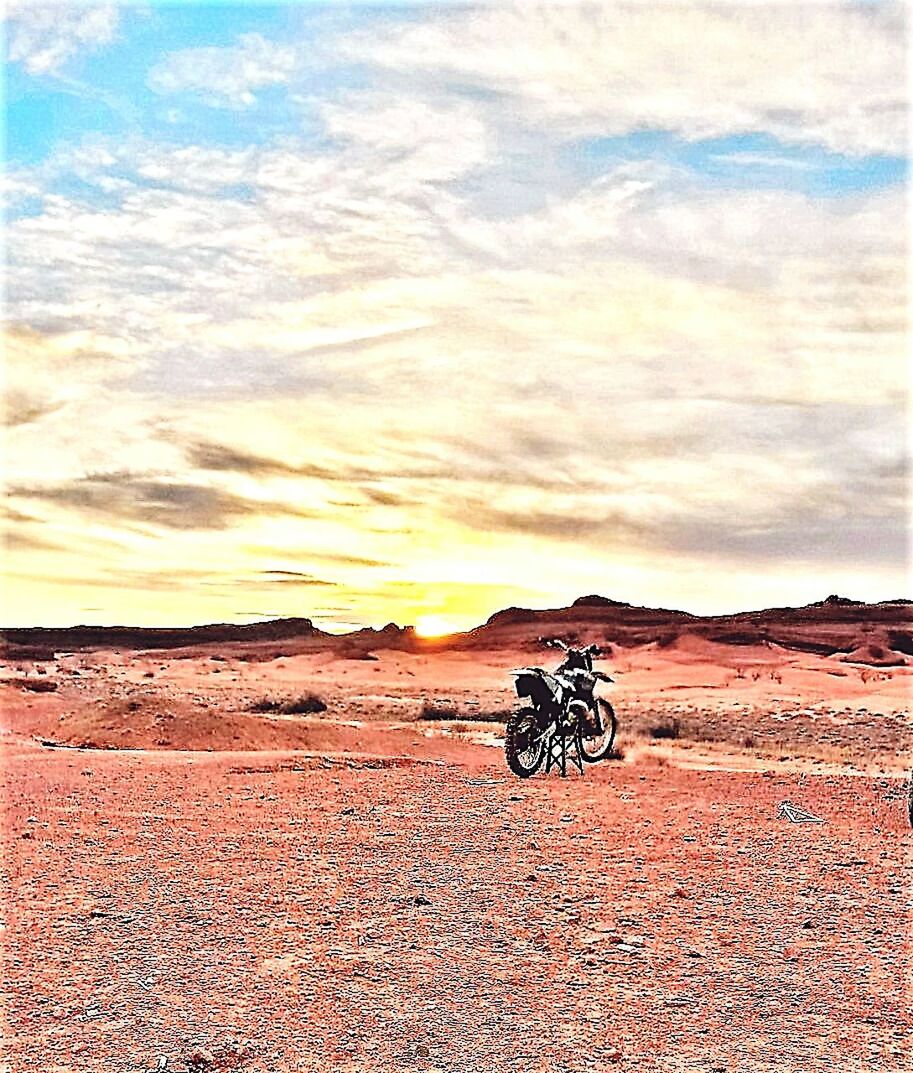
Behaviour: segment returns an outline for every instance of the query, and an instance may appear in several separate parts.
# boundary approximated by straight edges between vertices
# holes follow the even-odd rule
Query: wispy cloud
[[[186,454],[192,466],[201,470],[234,472],[248,474],[253,476],[276,475],[300,475],[300,469],[284,461],[254,454],[224,444],[197,442],[189,445],[186,449]],[[324,471],[318,470],[316,475],[323,475]]]
[[[31,75],[60,75],[68,62],[81,52],[98,50],[115,39],[119,22],[119,7],[114,3],[95,4],[37,3],[32,0],[7,0],[5,15],[8,57],[11,62],[23,65]]]
[[[157,527],[192,530],[222,529],[244,517],[281,513],[303,514],[287,505],[242,498],[218,488],[197,484],[153,478],[122,472],[88,475],[66,483],[50,484],[12,485],[7,493],[15,498],[43,502],[100,515],[115,521],[138,521]]]
[[[443,8],[431,17],[364,32],[339,42],[345,57],[382,66],[399,79],[408,71],[426,87],[446,81],[505,98],[530,123],[557,125],[579,136],[602,136],[646,129],[677,131],[689,139],[763,130],[787,142],[817,143],[848,152],[904,152],[906,147],[904,77],[904,8],[898,4],[666,4],[604,5],[534,3],[525,1],[487,6],[469,16],[458,8]]]
[[[298,63],[296,48],[280,45],[253,33],[240,36],[236,45],[228,47],[203,47],[184,49],[169,55],[151,69],[148,78],[150,87],[159,93],[168,94],[191,91],[199,94],[207,104],[228,107],[247,107],[255,102],[257,92],[265,87],[285,82]]]
[[[46,399],[20,391],[13,390],[7,393],[5,401],[4,418],[4,424],[13,427],[33,423],[60,409],[63,403]]]
[[[819,163],[798,157],[755,152],[735,152],[731,153],[712,155],[714,162],[739,165],[741,167],[784,168],[802,171],[809,171],[821,168]]]
[[[261,572],[263,580],[269,584],[276,585],[290,585],[304,588],[319,587],[335,587],[336,583],[297,571],[283,570],[267,570]],[[250,583],[255,586],[260,583],[258,579]]]

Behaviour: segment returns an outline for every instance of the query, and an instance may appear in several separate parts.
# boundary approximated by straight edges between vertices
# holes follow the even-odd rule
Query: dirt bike
[[[546,762],[546,773],[556,764],[566,776],[568,758],[583,773],[582,761],[593,763],[605,758],[612,751],[618,722],[611,704],[595,695],[596,681],[613,682],[609,675],[593,669],[593,657],[600,655],[598,646],[590,645],[584,648],[573,648],[558,639],[544,642],[565,652],[565,658],[554,672],[550,673],[539,667],[526,667],[512,670],[518,697],[529,702],[509,717],[505,733],[505,753],[509,768],[521,778],[531,777]]]

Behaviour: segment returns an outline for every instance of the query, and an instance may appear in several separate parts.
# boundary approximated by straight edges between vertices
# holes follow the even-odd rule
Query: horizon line
[[[797,610],[817,606],[847,604],[876,607],[886,605],[913,604],[913,597],[900,597],[874,601],[868,601],[832,594],[825,598],[805,604],[772,606],[711,614],[703,614],[672,607],[650,607],[595,594],[586,594],[563,606],[538,608],[510,605],[491,613],[486,620],[474,626],[440,636],[457,636],[471,633],[490,623],[492,618],[506,611],[514,610],[538,613],[568,610],[576,606],[587,606],[581,601],[592,600],[605,600],[610,605],[635,609],[683,614],[698,619],[711,619],[781,610]],[[415,624],[400,624],[392,620],[380,627],[361,625],[347,631],[335,632],[317,625],[313,617],[306,615],[289,615],[259,618],[249,622],[216,621],[154,626],[131,625],[121,622],[99,624],[75,623],[63,626],[32,625],[0,626],[0,633],[31,630],[61,631],[84,630],[107,630],[166,631],[204,629],[211,627],[245,628],[277,622],[306,621],[315,629],[329,636],[343,637],[369,629],[379,633],[392,626],[401,631],[415,630]]]

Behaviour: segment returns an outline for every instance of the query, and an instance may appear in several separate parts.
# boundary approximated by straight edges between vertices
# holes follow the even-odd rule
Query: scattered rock
[[[211,1068],[215,1061],[214,1055],[208,1050],[204,1048],[195,1048],[189,1055],[187,1060],[189,1068],[194,1073],[200,1073]]]

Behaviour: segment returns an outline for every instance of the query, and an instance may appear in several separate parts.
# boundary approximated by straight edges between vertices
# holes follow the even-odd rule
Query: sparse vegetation
[[[456,708],[451,705],[443,705],[437,704],[432,701],[424,701],[418,719],[426,721],[447,721],[456,719],[460,716]]]
[[[9,684],[16,685],[25,690],[36,692],[52,692],[57,690],[58,686],[55,680],[44,678],[24,678],[20,679],[12,678],[2,680],[4,684]]]
[[[484,722],[505,722],[511,713],[511,709],[505,709],[490,711],[476,710],[460,711],[451,703],[437,703],[425,700],[417,718],[422,721],[447,721],[458,720],[471,723]]]
[[[655,739],[676,739],[680,737],[681,727],[680,721],[676,718],[671,718],[651,725],[648,729],[650,736]]]
[[[262,698],[249,705],[247,710],[259,713],[294,714],[310,714],[319,713],[327,710],[327,706],[323,699],[313,693],[308,693],[295,698]]]

